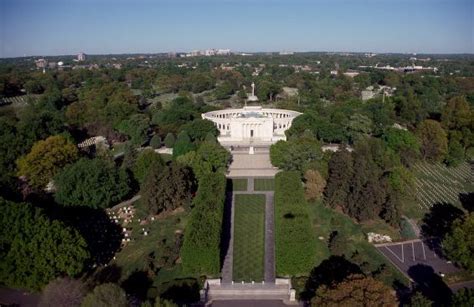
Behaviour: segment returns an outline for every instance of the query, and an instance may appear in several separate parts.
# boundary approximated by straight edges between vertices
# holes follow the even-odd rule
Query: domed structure
[[[286,140],[285,131],[290,128],[293,120],[302,113],[294,111],[281,109],[262,108],[262,106],[245,106],[244,108],[238,109],[230,109],[213,111],[202,114],[202,118],[213,122],[220,132],[218,140],[223,146],[242,145],[270,145],[280,140]]]

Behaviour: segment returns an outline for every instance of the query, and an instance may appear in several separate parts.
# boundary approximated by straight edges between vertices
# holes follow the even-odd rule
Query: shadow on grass
[[[230,246],[231,228],[231,222],[232,216],[231,218],[232,196],[232,180],[227,180],[226,198],[225,200],[223,216],[222,228],[220,246],[220,264],[221,272],[224,262],[224,260]]]
[[[448,203],[435,203],[432,207],[428,213],[426,213],[423,219],[423,225],[421,226],[421,230],[422,234],[425,238],[434,237],[441,239],[443,239],[447,233],[450,229],[454,221],[464,215],[464,212],[460,209]]]
[[[421,291],[423,295],[434,302],[436,306],[449,306],[451,301],[452,296],[452,292],[448,286],[444,282],[440,276],[435,273],[432,267],[420,264],[408,268],[408,275],[415,281],[417,290]]]
[[[474,210],[474,193],[470,192],[472,193],[460,193],[459,195],[459,199],[464,209],[468,211],[469,212],[473,212]]]

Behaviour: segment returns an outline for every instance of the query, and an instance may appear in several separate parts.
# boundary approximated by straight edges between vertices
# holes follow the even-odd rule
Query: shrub
[[[159,135],[154,135],[150,141],[150,145],[153,149],[157,149],[161,147],[162,140],[161,139]]]
[[[211,173],[202,178],[200,182],[196,197],[193,202],[194,207],[192,211],[189,223],[185,231],[184,242],[181,254],[184,269],[190,273],[196,274],[217,275],[220,270],[220,247],[224,207],[226,186],[226,179],[224,175],[219,173]]]
[[[174,145],[176,140],[175,141],[175,137],[172,133],[168,133],[165,138],[164,142],[166,147],[169,148],[173,148]]]
[[[310,220],[307,212],[308,208],[304,196],[304,192],[299,172],[295,171],[279,172],[275,178],[275,196],[274,200],[275,208],[275,247],[276,271],[279,276],[298,275],[309,272],[315,263],[315,238],[312,233]]]

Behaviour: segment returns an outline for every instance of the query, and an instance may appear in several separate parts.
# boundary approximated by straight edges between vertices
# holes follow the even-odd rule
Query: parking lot
[[[418,265],[422,265],[432,267],[434,272],[435,273],[440,275],[448,273],[455,272],[459,270],[451,263],[441,257],[439,241],[433,240],[424,240],[426,241],[417,240],[405,241],[407,242],[381,244],[377,244],[376,248],[400,270],[406,275],[413,279],[413,272],[410,268]]]

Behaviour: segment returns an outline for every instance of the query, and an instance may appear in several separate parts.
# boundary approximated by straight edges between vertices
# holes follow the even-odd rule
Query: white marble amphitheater
[[[228,109],[209,112],[202,114],[202,118],[214,122],[220,133],[218,140],[223,146],[242,145],[269,145],[281,140],[286,140],[285,131],[290,128],[293,120],[302,113],[294,111],[281,109],[264,108],[261,106],[248,106],[238,109]]]

